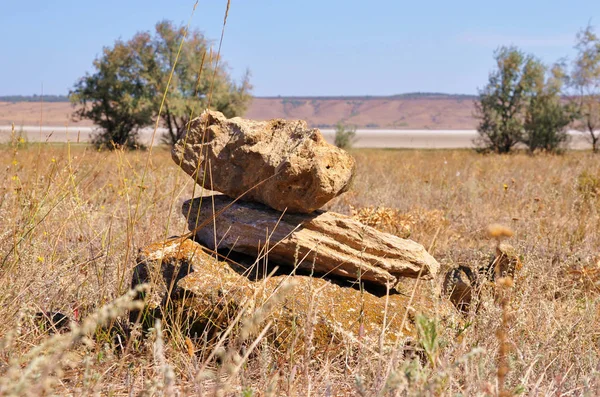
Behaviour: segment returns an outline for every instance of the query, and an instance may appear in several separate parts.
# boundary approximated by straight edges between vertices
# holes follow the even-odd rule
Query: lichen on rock
[[[448,305],[438,301],[434,295],[417,289],[414,299],[410,302],[410,295],[392,292],[387,296],[378,296],[368,291],[321,278],[299,275],[280,275],[254,280],[236,272],[228,263],[218,260],[204,251],[198,243],[188,239],[176,238],[163,243],[152,244],[140,251],[134,283],[151,282],[151,294],[146,297],[150,310],[145,313],[150,316],[160,316],[170,321],[179,319],[184,321],[190,336],[213,338],[227,328],[236,317],[242,313],[239,327],[255,332],[268,321],[273,323],[266,337],[276,349],[286,351],[291,348],[302,348],[309,335],[312,347],[320,351],[351,343],[376,343],[382,336],[386,342],[394,342],[397,338],[414,335],[414,313],[421,312],[433,316],[436,310],[449,314]],[[257,322],[253,328],[249,326],[253,321]]]

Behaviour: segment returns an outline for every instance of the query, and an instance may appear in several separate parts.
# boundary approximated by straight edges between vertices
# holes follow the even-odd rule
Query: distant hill
[[[382,100],[389,99],[387,100],[400,99],[454,99],[459,100],[472,99],[476,99],[477,95],[461,94],[433,93],[421,92],[414,92],[412,93],[406,93],[387,96],[371,96],[367,95],[361,96],[270,96],[256,97],[256,99],[276,99],[292,101],[293,100],[358,100],[362,101],[371,100]]]
[[[367,100],[390,99],[445,99],[468,100],[473,100],[477,98],[477,95],[461,94],[433,93],[424,92],[414,92],[385,96],[371,96],[367,95],[361,96],[271,96],[255,97],[259,99],[302,100]],[[21,102],[40,102],[42,96],[35,94],[33,95],[16,95],[0,96],[0,102],[10,102],[14,103]],[[69,102],[68,95],[43,95],[43,102]]]
[[[472,129],[476,126],[473,117],[475,96],[434,93],[410,93],[391,96],[366,96],[298,97],[256,97],[253,101],[245,116],[250,118],[261,119],[281,118],[306,120],[311,126],[322,128],[332,128],[339,122],[361,128],[384,129]]]
[[[330,96],[308,97],[303,96],[277,97],[255,97],[244,117],[260,120],[279,118],[306,120],[310,126],[322,128],[332,128],[339,122],[361,128],[384,129],[474,129],[476,123],[473,117],[474,108],[473,102],[477,97],[473,95],[434,93],[421,93],[417,92],[387,96]],[[41,96],[33,96],[0,96],[0,125],[7,125],[14,121],[16,125],[39,125],[40,110],[43,109],[43,124],[59,126],[66,125],[91,125],[86,120],[75,123],[70,116],[74,109],[66,96],[54,95],[43,96],[44,105],[40,107]]]

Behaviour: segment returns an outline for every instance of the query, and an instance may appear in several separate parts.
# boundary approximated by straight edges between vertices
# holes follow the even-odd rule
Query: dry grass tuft
[[[363,207],[357,209],[351,205],[349,206],[352,217],[365,225],[373,227],[377,230],[395,235],[402,238],[410,238],[413,228],[425,232],[434,232],[447,224],[443,211],[437,210],[428,210],[423,208],[417,207],[406,212],[395,209],[382,206],[377,207],[371,206]]]
[[[509,238],[513,236],[513,231],[507,227],[499,224],[493,224],[488,226],[487,231],[489,237],[492,238],[498,239]]]

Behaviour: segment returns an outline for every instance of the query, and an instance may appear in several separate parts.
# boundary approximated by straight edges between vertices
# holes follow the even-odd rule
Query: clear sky
[[[417,91],[473,94],[485,83],[493,62],[493,50],[499,46],[514,44],[550,63],[562,57],[573,57],[573,45],[577,31],[591,22],[600,33],[600,0],[397,0],[393,1],[315,0],[232,0],[222,52],[234,77],[240,77],[247,67],[251,70],[255,96],[295,95],[386,95]],[[158,20],[169,19],[177,23],[187,23],[196,0],[0,0],[0,95],[40,93],[42,84],[46,94],[66,94],[77,78],[92,70],[92,62],[104,46],[110,45],[118,38],[128,39],[138,31],[151,30]],[[199,29],[209,38],[218,40],[227,0],[200,0],[191,25]]]

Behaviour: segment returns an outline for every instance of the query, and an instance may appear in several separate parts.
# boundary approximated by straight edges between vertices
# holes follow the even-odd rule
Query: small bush
[[[353,144],[356,139],[356,127],[350,127],[346,126],[341,123],[336,124],[335,141],[335,145],[340,148],[346,150],[351,148]]]
[[[600,195],[600,177],[597,176],[587,171],[583,171],[577,178],[577,190],[585,199],[596,198]]]

